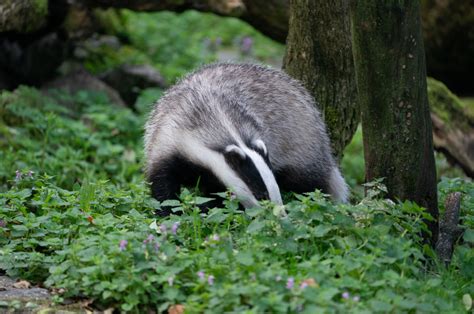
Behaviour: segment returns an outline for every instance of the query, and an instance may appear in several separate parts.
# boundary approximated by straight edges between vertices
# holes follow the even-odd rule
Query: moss
[[[427,80],[429,103],[430,103],[431,111],[437,115],[446,125],[450,126],[454,125],[463,130],[469,130],[474,122],[474,110],[472,110],[472,105],[467,102],[463,102],[446,87],[443,83],[432,78],[428,78]]]
[[[121,14],[121,11],[114,9],[109,9],[105,10],[99,9],[93,10],[94,17],[99,25],[106,34],[118,36],[118,37],[125,36],[127,32],[127,19],[126,15]]]
[[[34,31],[35,30],[41,27],[45,24],[47,15],[48,13],[48,1],[46,0],[36,0],[32,2],[31,13],[29,17],[28,23],[26,23],[26,32]]]
[[[35,0],[31,1],[25,0],[3,0],[0,6],[0,12],[2,12],[0,22],[0,32],[9,31],[14,31],[24,33],[26,33],[38,30],[46,24],[48,11],[48,0]]]
[[[464,110],[465,112],[471,119],[474,118],[474,98],[463,98],[461,100],[464,105]]]
[[[102,45],[98,47],[92,47],[90,46],[86,47],[88,53],[87,57],[84,61],[85,68],[91,72],[91,73],[98,74],[116,67],[122,64],[152,64],[147,55],[132,46],[126,45],[122,46],[118,49],[107,45]]]

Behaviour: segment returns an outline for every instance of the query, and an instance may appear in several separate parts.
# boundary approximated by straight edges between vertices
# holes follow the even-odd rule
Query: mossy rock
[[[470,130],[474,124],[474,107],[471,103],[463,102],[454,94],[443,83],[432,78],[427,78],[428,91],[428,95],[431,111],[435,114],[448,126],[456,126],[456,128],[464,130]]]
[[[35,31],[46,25],[48,12],[48,0],[2,0],[0,6],[0,32],[4,32],[13,31],[23,33],[27,33]]]

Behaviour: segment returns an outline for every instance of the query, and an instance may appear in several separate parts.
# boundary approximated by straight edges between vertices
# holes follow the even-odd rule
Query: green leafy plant
[[[172,305],[182,304],[189,313],[216,312],[352,312],[436,312],[465,313],[468,299],[473,293],[474,184],[462,179],[443,179],[439,185],[441,201],[452,191],[462,192],[464,235],[456,249],[451,266],[447,269],[432,261],[433,252],[421,242],[420,235],[426,228],[423,222],[426,216],[422,208],[411,202],[397,203],[381,199],[383,187],[379,181],[368,186],[373,192],[354,205],[336,205],[318,191],[302,195],[287,195],[284,207],[264,202],[260,208],[242,210],[232,194],[225,192],[214,196],[223,200],[222,205],[203,214],[198,206],[207,201],[194,190],[182,190],[179,200],[171,200],[161,203],[151,198],[142,173],[142,117],[126,109],[112,108],[104,96],[88,93],[67,96],[74,110],[59,105],[55,99],[41,95],[34,89],[22,87],[13,92],[5,92],[0,95],[1,128],[0,147],[0,268],[10,276],[29,280],[65,292],[56,298],[57,302],[69,298],[89,298],[98,310],[112,307],[124,312],[165,311]],[[159,220],[153,213],[163,206],[175,207],[175,214]]]

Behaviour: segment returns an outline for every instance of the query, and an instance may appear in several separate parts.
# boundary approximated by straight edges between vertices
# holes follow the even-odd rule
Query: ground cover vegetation
[[[15,278],[21,278],[57,291],[54,302],[85,299],[94,301],[90,307],[135,312],[147,310],[165,311],[180,304],[190,313],[235,311],[249,313],[274,312],[330,313],[411,312],[433,312],[464,313],[472,309],[474,289],[474,184],[450,170],[445,161],[440,162],[442,173],[452,177],[440,176],[438,187],[441,208],[446,195],[454,191],[462,192],[462,220],[465,231],[456,248],[451,265],[447,268],[438,262],[432,249],[423,243],[420,235],[426,230],[424,210],[413,203],[384,200],[383,181],[370,183],[367,197],[362,196],[363,166],[361,135],[359,131],[345,153],[342,169],[353,189],[352,205],[335,205],[318,191],[303,195],[285,194],[285,208],[265,203],[262,209],[241,210],[230,193],[222,193],[223,205],[204,214],[196,207],[207,200],[196,190],[182,190],[180,200],[160,203],[151,198],[142,173],[143,158],[142,147],[143,124],[152,103],[163,92],[157,89],[144,90],[137,102],[135,111],[114,107],[105,95],[83,91],[71,96],[58,90],[47,97],[35,88],[21,87],[13,92],[2,92],[0,98],[0,270]],[[160,64],[170,82],[199,64],[216,58],[216,51],[198,55],[204,44],[215,42],[220,37],[224,47],[241,46],[240,37],[249,36],[255,46],[280,48],[277,44],[255,37],[243,23],[217,31],[213,23],[220,18],[205,15],[202,31],[198,24],[190,24],[200,35],[190,43],[178,36],[170,36],[165,43],[159,43],[165,36],[149,37],[157,28],[194,21],[196,12],[178,17],[167,12],[153,16],[124,12],[133,30],[125,33],[132,38],[129,51],[139,52],[154,64]],[[100,70],[116,62],[114,55],[104,55],[102,64],[90,56],[85,65]],[[161,219],[156,218],[154,211],[164,205],[175,207],[176,215]],[[168,22],[155,24],[157,16]],[[193,46],[188,56],[181,52]],[[0,309],[12,305],[0,302]]]

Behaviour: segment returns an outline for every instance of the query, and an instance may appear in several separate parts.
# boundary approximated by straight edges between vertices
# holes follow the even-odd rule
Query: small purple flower
[[[162,224],[161,223],[160,228],[161,233],[165,234],[167,233],[167,229],[166,225]]]
[[[300,289],[304,290],[307,286],[308,288],[308,283],[304,281],[300,284]]]
[[[167,280],[169,285],[172,286],[173,286],[174,280],[174,276],[169,276]]]
[[[293,277],[289,277],[287,281],[286,287],[287,289],[291,289],[295,286],[294,285],[295,282]]]
[[[127,240],[121,240],[119,244],[119,248],[121,252],[122,251],[125,250],[126,246],[127,246],[128,242]]]
[[[175,235],[176,235],[178,229],[180,224],[180,222],[176,222],[174,223],[173,224],[171,230],[172,234]]]
[[[353,299],[354,302],[359,302],[360,301],[360,297],[358,296],[354,296]]]
[[[157,251],[160,249],[160,243],[158,242],[156,242],[154,246],[156,252]]]
[[[220,239],[219,235],[217,234],[213,234],[211,238],[213,241],[219,241]]]
[[[34,178],[33,177],[34,172],[30,170],[30,171],[27,172],[27,176],[30,178]]]
[[[151,243],[153,242],[154,238],[154,237],[151,233],[143,242],[144,244]]]
[[[15,174],[16,172],[16,175],[15,180],[18,181],[22,180],[22,174],[20,170],[16,170]]]
[[[251,50],[252,50],[253,42],[252,38],[248,36],[246,36],[242,38],[240,49],[242,53],[243,54],[247,55],[250,54]]]
[[[209,285],[213,285],[214,283],[214,279],[215,279],[213,275],[209,275],[208,278],[208,283]]]
[[[342,293],[342,298],[345,299],[349,299],[350,295],[349,292],[345,291],[347,292]]]
[[[236,200],[237,198],[236,194],[232,192],[231,192],[230,196],[230,200]]]
[[[205,280],[205,273],[202,271],[198,271],[197,274],[199,278],[201,281]]]
[[[0,219],[0,228],[2,228],[6,227],[6,222],[4,220]]]

